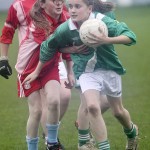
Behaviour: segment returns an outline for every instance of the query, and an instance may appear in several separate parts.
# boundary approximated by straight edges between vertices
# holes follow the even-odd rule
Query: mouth
[[[61,8],[56,8],[57,11],[61,11],[63,9]]]
[[[76,18],[78,16],[76,15],[71,15],[71,18]]]

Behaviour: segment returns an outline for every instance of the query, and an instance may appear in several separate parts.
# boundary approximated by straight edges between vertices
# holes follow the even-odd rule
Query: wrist
[[[0,56],[0,61],[3,60],[8,60],[8,56]]]

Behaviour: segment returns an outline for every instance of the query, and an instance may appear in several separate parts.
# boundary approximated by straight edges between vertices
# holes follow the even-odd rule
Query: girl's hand
[[[29,84],[37,78],[41,71],[44,64],[45,63],[43,63],[39,61],[39,62],[35,70],[30,74],[26,77],[22,84],[26,83]]]
[[[103,32],[99,27],[99,30],[100,34],[96,33],[93,33],[89,32],[89,36],[86,37],[89,39],[89,42],[92,47],[96,47],[100,45],[107,44],[109,44],[109,37],[104,34]]]
[[[66,88],[71,89],[74,87],[75,83],[75,81],[74,74],[68,74],[68,82],[65,81],[64,83],[66,87]]]
[[[38,76],[38,75],[35,71],[33,72],[27,76],[24,80],[22,84],[26,83],[29,84],[35,80]]]

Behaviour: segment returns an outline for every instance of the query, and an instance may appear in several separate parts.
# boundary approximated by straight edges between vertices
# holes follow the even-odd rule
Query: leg
[[[106,128],[105,123],[102,116],[100,107],[99,106],[100,92],[96,90],[88,90],[83,93],[83,94],[85,98],[86,102],[89,115],[90,125],[91,128],[95,136],[95,138],[98,142],[102,142],[106,140],[107,140],[107,132]]]
[[[78,111],[77,117],[78,119],[77,118],[78,122],[78,126],[80,130],[81,128],[81,130],[84,129],[89,129],[89,119],[87,107],[85,99],[83,95],[79,89],[81,103],[80,104]]]
[[[102,114],[107,111],[110,107],[109,103],[107,99],[107,96],[105,95],[100,95],[100,104],[101,112]]]
[[[59,82],[55,80],[52,80],[47,82],[44,88],[46,94],[47,102],[47,109],[48,107],[47,114],[47,123],[46,125],[48,133],[47,145],[47,149],[60,148],[60,144],[59,146],[57,138],[58,136],[59,125],[60,111],[60,86]]]
[[[125,134],[127,135],[128,141],[126,146],[126,150],[137,150],[138,138],[138,130],[137,126],[132,123],[130,115],[128,111],[124,108],[122,104],[122,100],[121,97],[112,97],[108,96],[108,99],[110,103],[110,106],[112,110],[113,114],[121,124],[123,126]]]
[[[60,83],[59,85],[58,81],[54,80],[50,80],[52,81],[49,81],[46,83],[44,88],[46,96],[47,102],[47,123],[50,124],[57,124],[59,122],[60,112]]]
[[[112,110],[112,112],[115,117],[120,122],[124,128],[131,129],[131,120],[129,112],[124,108],[122,104],[122,100],[121,97],[113,97],[107,96],[108,101],[109,99],[110,106]]]
[[[41,107],[41,99],[39,91],[36,91],[34,92],[28,96],[28,100],[29,112],[29,117],[27,123],[27,138],[28,150],[37,150],[38,148],[38,130],[41,116],[42,112]]]
[[[64,115],[67,110],[71,97],[71,90],[70,89],[66,89],[64,83],[67,79],[62,79],[60,80],[61,84],[61,88],[60,91],[61,89],[60,94],[60,121],[62,119]]]
[[[38,136],[38,131],[40,119],[42,114],[41,105],[41,100],[40,95],[38,91],[36,91],[29,95],[28,99],[29,113],[29,117],[27,123],[27,136],[29,137],[33,137],[33,138]]]
[[[77,120],[78,123],[80,120],[80,125],[83,126],[84,126],[83,129],[84,127],[85,129],[85,124],[87,124],[86,127],[87,128],[89,126],[88,115],[86,107],[87,107],[84,99],[80,90],[79,89],[80,93],[80,98],[81,102],[78,110],[78,118],[77,116],[78,120],[77,118],[78,122]],[[106,95],[100,95],[100,105],[99,103],[101,110],[101,112],[102,114],[110,108],[109,102],[108,101]],[[84,124],[84,125],[81,125],[81,122],[85,123]]]
[[[84,98],[85,98],[86,106],[88,111],[88,115],[90,126],[91,131],[92,131],[96,141],[98,142],[98,148],[101,149],[110,150],[110,146],[107,137],[107,131],[104,120],[102,116],[101,109],[99,106],[101,105],[101,94],[100,96],[101,87],[98,80],[97,79],[97,71],[94,75],[93,73],[82,74],[79,79],[80,83]],[[101,83],[101,80],[100,81]]]
[[[78,122],[76,122],[76,126],[78,130],[78,150],[86,149],[90,149],[87,147],[89,147],[93,150],[97,149],[95,147],[95,142],[91,133],[89,130],[89,119],[87,107],[85,99],[83,95],[79,89],[81,103],[80,104],[78,111],[77,118],[78,118]]]
[[[64,83],[67,79],[61,79],[60,82],[61,82],[60,93],[60,116],[59,120],[61,120],[62,119],[64,115],[67,110],[69,103],[69,102],[71,98],[71,91],[68,89],[66,89]],[[42,99],[42,111],[41,124],[43,129],[44,135],[44,136],[47,142],[47,131],[46,126],[47,116],[46,118],[47,112],[47,105],[46,96],[43,90],[40,90],[41,95]]]
[[[84,96],[87,104],[88,113],[90,122],[90,127],[96,140],[98,144],[98,149],[101,149],[110,150],[110,146],[107,138],[107,131],[105,123],[102,116],[100,107],[99,106],[100,92],[96,90],[91,90],[93,89],[89,90],[88,90],[83,93]]]
[[[40,91],[42,106],[42,114],[40,122],[43,130],[43,137],[47,136],[46,121],[47,123],[47,103],[46,96],[43,89],[40,90]]]

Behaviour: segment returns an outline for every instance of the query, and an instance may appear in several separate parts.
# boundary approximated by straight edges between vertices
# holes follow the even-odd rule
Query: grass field
[[[150,23],[150,6],[144,6],[146,7],[127,8],[117,9],[116,14],[118,20],[126,22],[130,27],[137,35],[137,45],[129,47],[125,46],[116,46],[117,51],[122,62],[127,70],[127,74],[123,76],[123,91],[124,105],[129,111],[132,117],[132,120],[138,124],[140,134],[139,139],[139,150],[149,150],[150,140],[150,116],[149,118],[150,110],[150,49],[149,51],[150,43],[149,41],[150,31],[149,27]],[[0,150],[26,150],[26,144],[25,140],[26,130],[26,123],[28,116],[28,108],[26,100],[21,100],[17,98],[16,75],[15,68],[12,75],[8,81],[0,77]],[[67,150],[77,150],[77,132],[74,126],[74,122],[76,118],[76,114],[79,104],[79,97],[76,90],[72,90],[72,99],[69,106],[68,111],[62,121],[60,129],[59,136],[62,142],[65,146]],[[123,135],[121,126],[118,123],[112,116],[110,110],[104,114],[104,116],[108,130],[108,135],[111,145],[111,150],[124,150],[125,144],[125,136]],[[15,63],[17,54],[18,46],[17,36],[15,35],[14,41],[10,48],[9,54],[10,62],[11,66],[14,68]],[[6,14],[5,12],[0,12],[0,30],[2,28]],[[44,142],[41,137],[39,145],[39,150],[45,150]],[[41,128],[39,132],[40,138],[41,136]]]

